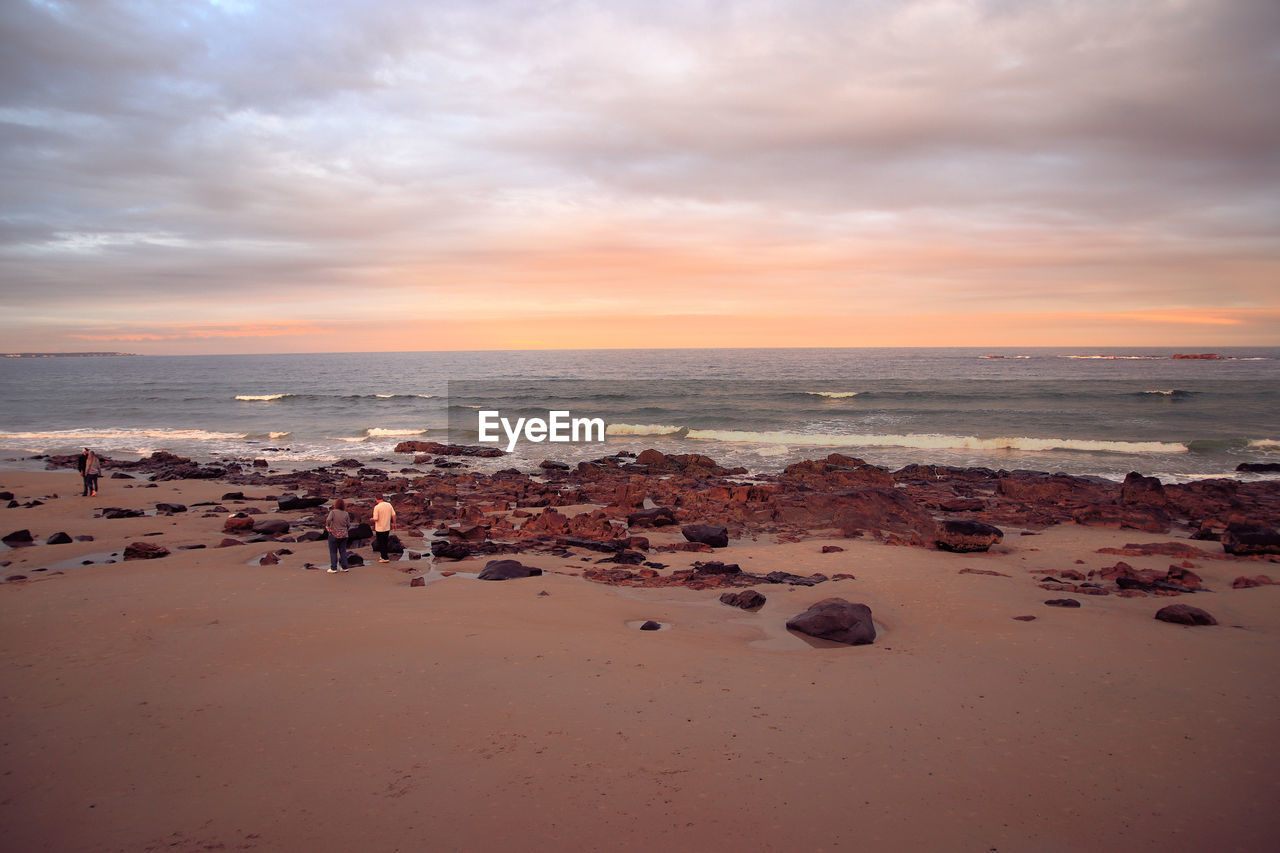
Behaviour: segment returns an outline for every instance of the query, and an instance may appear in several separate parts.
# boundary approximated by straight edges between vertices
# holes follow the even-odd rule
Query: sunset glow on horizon
[[[1012,4],[989,0],[824,3],[817,0],[688,3],[569,2],[94,3],[15,1],[0,11],[0,128],[5,191],[0,207],[0,325],[9,351],[124,350],[148,354],[653,347],[1119,346],[1208,347],[1280,345],[1280,52],[1280,5],[1266,0]]]

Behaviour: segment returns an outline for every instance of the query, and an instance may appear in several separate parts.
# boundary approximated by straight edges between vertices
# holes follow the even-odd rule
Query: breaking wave
[[[892,434],[817,434],[774,432],[755,432],[728,430],[688,430],[687,439],[739,443],[842,447],[903,448],[929,450],[1012,451],[1032,452],[1053,451],[1072,451],[1135,454],[1166,453],[1185,453],[1189,447],[1182,443],[1150,441],[1124,441],[1054,438],[1008,437],[981,438],[974,436],[935,434],[896,435]]]
[[[283,398],[287,396],[293,396],[286,394],[269,394],[267,395],[236,395],[235,399],[239,401],[271,401]]]
[[[606,435],[619,436],[676,436],[683,435],[688,432],[687,428],[673,425],[637,424],[614,423],[607,425]]]
[[[830,391],[806,391],[805,394],[809,395],[822,397],[832,399],[841,399],[854,397],[858,396],[861,392],[855,391],[838,392]]]

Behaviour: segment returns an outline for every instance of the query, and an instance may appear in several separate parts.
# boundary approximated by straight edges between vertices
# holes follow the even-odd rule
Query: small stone
[[[410,579],[410,587],[424,587],[426,584],[425,578],[420,576]]]
[[[1022,615],[1020,616],[1011,617],[1015,620],[1027,622],[1036,620],[1036,617],[1033,615]]]
[[[661,623],[652,620],[648,620],[641,625],[639,630],[646,631],[656,631],[661,629]]]
[[[1081,607],[1080,601],[1073,599],[1052,599],[1044,601],[1044,604],[1048,606],[1067,608],[1077,608]]]

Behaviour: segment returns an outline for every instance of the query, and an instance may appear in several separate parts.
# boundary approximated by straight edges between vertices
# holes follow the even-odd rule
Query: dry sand
[[[219,548],[222,521],[198,514],[117,520],[94,518],[95,508],[216,499],[231,487],[201,480],[133,489],[107,479],[98,498],[81,498],[75,474],[0,472],[0,487],[40,507],[0,509],[0,534],[27,527],[40,543],[56,532],[94,535],[95,541],[0,551],[4,576],[23,573],[32,580],[0,584],[1,693],[0,845],[14,851],[279,850],[283,851],[604,850],[1270,851],[1280,840],[1280,586],[1232,590],[1232,577],[1275,570],[1273,564],[1225,560],[1212,542],[1194,568],[1214,592],[1174,598],[1081,597],[1080,610],[1049,608],[1033,573],[1113,565],[1098,547],[1175,538],[1071,526],[1007,540],[990,554],[960,555],[840,539],[843,553],[819,554],[823,539],[791,544],[737,542],[715,556],[749,570],[856,574],[812,588],[758,587],[770,600],[757,614],[722,606],[715,591],[621,589],[569,575],[588,563],[526,554],[521,560],[557,573],[499,584],[432,573],[427,587],[411,588],[402,563],[373,564],[344,575],[302,570],[304,562],[327,565],[325,543],[294,544],[279,566],[255,566],[268,544]],[[872,646],[850,647],[807,641],[783,628],[786,619],[829,595],[869,604],[882,631]],[[159,541],[174,552],[159,560],[76,566],[135,540]],[[1222,624],[1192,629],[1153,621],[1155,610],[1174,601],[1202,606]],[[1127,563],[1164,570],[1169,557],[1126,559]],[[680,568],[699,555],[658,556]],[[635,629],[646,618],[664,623],[660,632]],[[966,566],[1010,575],[958,574]]]

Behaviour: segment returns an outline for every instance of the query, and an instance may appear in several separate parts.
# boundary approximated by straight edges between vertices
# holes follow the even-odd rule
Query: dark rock
[[[370,525],[364,521],[350,526],[348,537],[349,542],[357,542],[373,538],[373,531]]]
[[[565,547],[575,547],[605,553],[615,553],[621,551],[625,548],[625,543],[621,541],[600,541],[575,537],[558,537],[555,544]]]
[[[1205,611],[1199,608],[1183,604],[1162,607],[1155,615],[1156,620],[1177,624],[1196,626],[1209,626],[1218,624],[1217,620]]]
[[[103,509],[101,514],[104,518],[111,519],[120,519],[144,517],[146,512],[140,510],[123,508],[109,507]]]
[[[276,565],[280,562],[279,556],[274,553],[269,553],[262,556],[259,560],[259,566]]]
[[[843,552],[846,550],[839,546],[833,545],[823,545],[820,552],[824,554],[831,553],[838,553]]]
[[[12,547],[17,546],[31,545],[34,541],[32,535],[28,529],[23,529],[12,532],[0,539],[3,543]]]
[[[807,610],[786,622],[786,628],[814,637],[850,645],[870,644],[874,642],[876,633],[870,608],[863,604],[849,602],[841,598],[827,598],[816,603]]]
[[[722,594],[719,599],[721,603],[742,609],[752,611],[760,609],[767,601],[765,596],[754,590],[744,590],[739,592]]]
[[[246,543],[239,540],[231,538],[225,538],[215,547],[221,548],[241,545]]]
[[[541,569],[524,565],[517,560],[511,559],[489,561],[479,575],[477,579],[496,581],[530,577],[543,575]]]
[[[278,511],[289,511],[309,509],[322,506],[327,502],[325,498],[319,497],[300,497],[291,494],[287,494],[278,498]]]
[[[829,580],[826,576],[818,573],[805,577],[781,571],[775,571],[769,573],[764,576],[770,583],[810,587]]]
[[[154,543],[134,542],[124,548],[123,559],[127,561],[132,560],[154,559],[168,556],[170,552],[167,548]]]
[[[260,535],[271,536],[278,536],[287,534],[290,529],[290,524],[287,520],[281,519],[263,519],[252,526],[253,532]]]
[[[643,553],[627,550],[623,550],[611,556],[602,558],[596,562],[601,563],[614,563],[628,565],[639,565],[646,561]]]
[[[727,547],[729,542],[727,527],[699,524],[683,525],[681,532],[687,541],[706,544],[714,548]]]
[[[65,544],[70,543],[73,541],[67,533],[63,532],[58,532],[49,537],[46,541],[46,544],[52,545],[57,544]]]
[[[1012,617],[1015,621],[1022,621],[1027,622],[1036,620],[1036,617],[1033,615],[1022,615],[1018,616]]]
[[[359,567],[365,565],[365,560],[359,553],[349,550],[347,555],[348,557],[348,565],[352,567]]]
[[[436,540],[431,543],[431,552],[433,556],[448,559],[461,560],[471,555],[473,549],[465,543],[446,540]]]
[[[936,545],[938,549],[957,553],[986,552],[991,545],[1001,543],[1004,534],[999,528],[981,521],[955,519],[942,521],[938,526]]]
[[[180,504],[163,502],[156,504],[156,512],[169,515],[180,513],[187,512],[187,506]]]
[[[637,511],[627,515],[627,526],[632,527],[657,527],[677,524],[677,520],[671,508],[663,506]]]
[[[1051,599],[1044,602],[1045,605],[1050,606],[1066,608],[1077,608],[1081,607],[1081,603],[1077,600],[1073,599]]]
[[[241,500],[245,499],[244,493],[237,491],[235,492],[230,492],[223,494],[220,500],[226,501]]]
[[[639,630],[646,631],[657,631],[661,629],[661,624],[652,620],[648,620],[640,626]]]
[[[1265,473],[1280,472],[1280,463],[1240,463],[1235,470],[1241,472]],[[4,499],[1,494],[0,499]]]
[[[539,467],[545,470],[564,471],[569,471],[572,467],[566,463],[552,460],[545,460],[541,462]]]
[[[737,574],[741,572],[741,567],[737,564],[728,564],[718,561],[699,562],[693,564],[694,573],[717,575],[724,575]]]
[[[1274,529],[1259,525],[1229,524],[1221,537],[1223,549],[1226,553],[1239,556],[1274,554],[1280,554],[1280,534]]]

